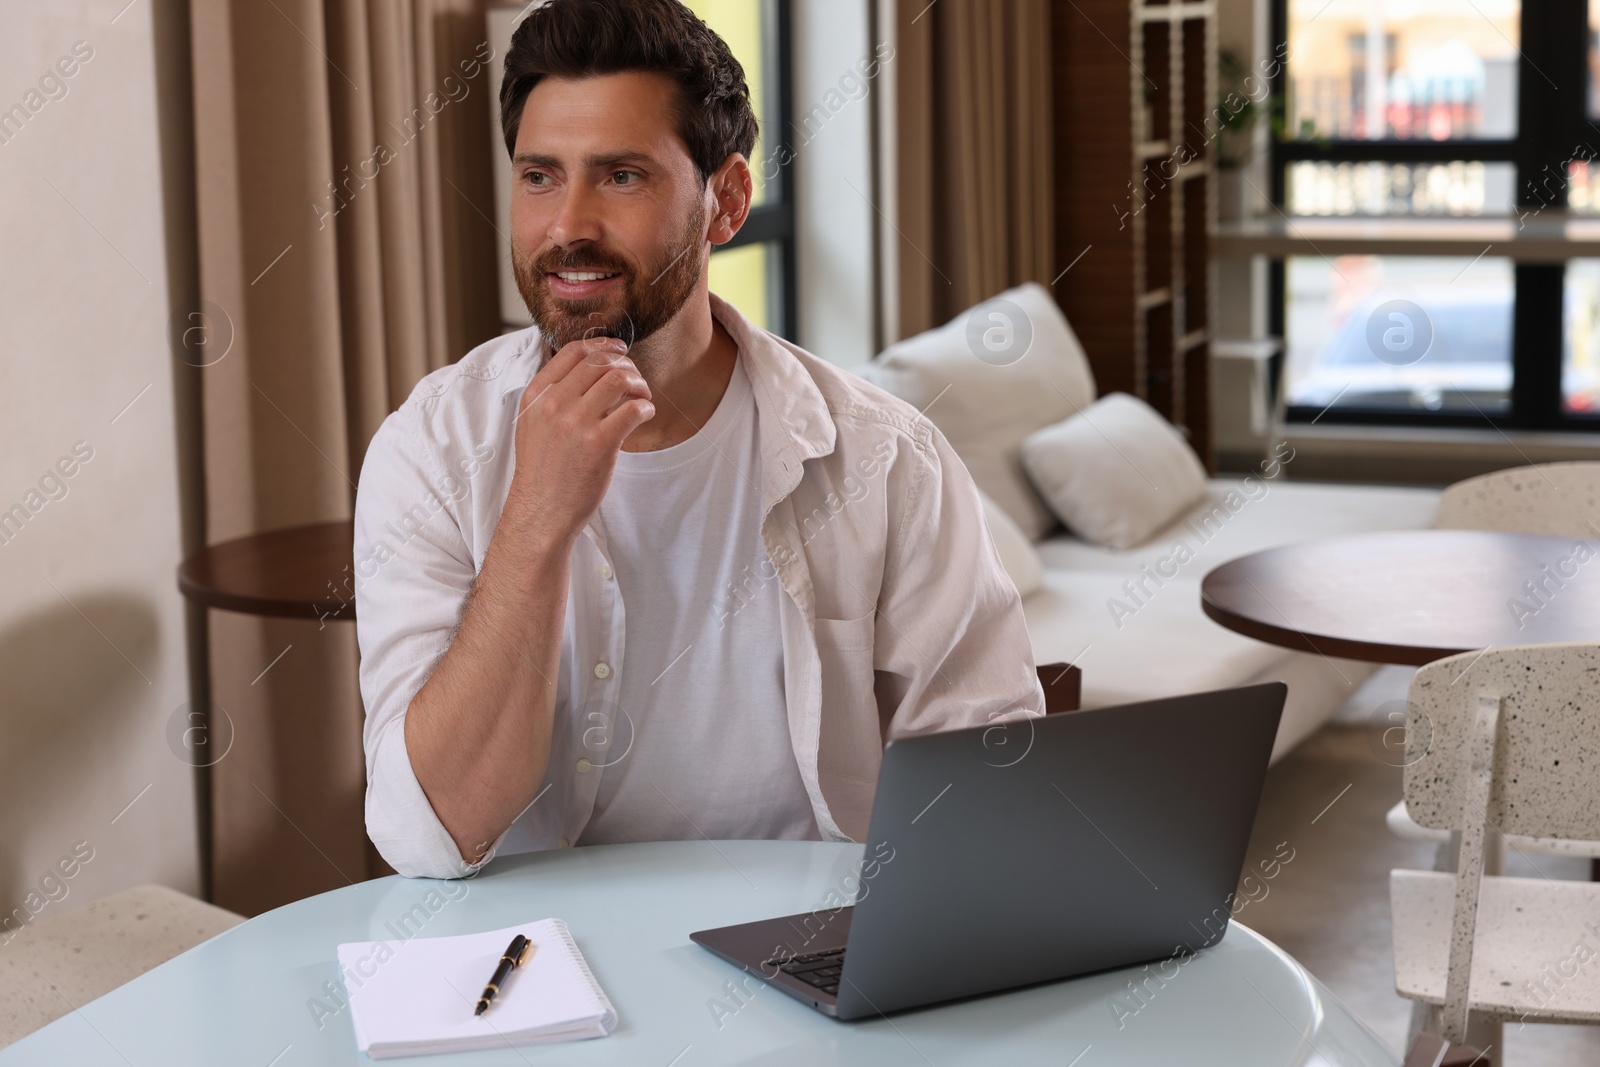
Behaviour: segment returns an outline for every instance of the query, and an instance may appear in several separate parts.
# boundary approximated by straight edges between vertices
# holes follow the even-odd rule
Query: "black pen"
[[[503,955],[477,1003],[474,1014],[479,1016],[487,1009],[498,993],[500,984],[504,982],[511,970],[526,963],[532,956],[536,946],[523,935],[519,933],[513,939]]]

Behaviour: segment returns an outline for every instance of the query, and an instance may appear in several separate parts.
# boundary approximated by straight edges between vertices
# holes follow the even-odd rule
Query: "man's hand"
[[[604,499],[622,444],[633,431],[655,416],[648,384],[627,355],[625,342],[614,338],[597,337],[569,342],[538,371],[521,396],[515,434],[516,465],[502,520],[511,520],[522,534],[543,547],[569,546]]]

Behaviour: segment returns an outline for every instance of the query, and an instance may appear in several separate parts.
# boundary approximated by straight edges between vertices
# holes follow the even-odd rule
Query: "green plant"
[[[1251,68],[1232,50],[1221,50],[1218,55],[1218,82],[1220,98],[1212,111],[1218,124],[1217,139],[1217,161],[1223,167],[1238,167],[1245,162],[1249,154],[1249,134],[1261,117],[1263,108],[1246,88],[1251,78]]]

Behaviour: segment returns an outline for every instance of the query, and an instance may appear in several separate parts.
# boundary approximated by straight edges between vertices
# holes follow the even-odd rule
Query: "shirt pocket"
[[[843,620],[819,618],[815,619],[818,652],[821,665],[822,703],[824,719],[842,716],[851,721],[866,718],[876,727],[877,717],[873,672],[875,613],[870,613],[860,618]]]
[[[829,649],[837,651],[871,651],[873,647],[876,612],[871,612],[857,619],[839,619],[815,618],[817,642],[819,649]]]

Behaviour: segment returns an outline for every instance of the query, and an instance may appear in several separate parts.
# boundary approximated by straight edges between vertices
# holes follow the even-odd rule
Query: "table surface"
[[[205,547],[192,554],[179,565],[178,584],[183,595],[205,606],[262,616],[354,620],[353,521],[344,520],[269,531]]]
[[[1418,530],[1344,536],[1269,549],[1220,565],[1204,577],[1201,593],[1204,612],[1223,626],[1272,644],[1332,657],[1417,666],[1454,654],[1490,647],[1600,640],[1600,559],[1580,559],[1576,546],[1600,558],[1600,543],[1567,538],[1462,530]],[[1537,599],[1524,587],[1527,582],[1546,583]]]
[[[334,947],[340,942],[394,938],[402,917],[422,915],[404,930],[414,937],[477,932],[552,916],[564,919],[619,1014],[618,1030],[605,1039],[414,1059],[427,1067],[576,1063],[687,1067],[730,1064],[879,1065],[1049,1064],[1054,1067],[1302,1065],[1398,1067],[1400,1060],[1285,952],[1236,922],[1218,945],[1183,963],[1170,980],[1148,979],[1146,1001],[1135,1000],[1127,983],[1146,976],[1138,969],[1109,972],[867,1021],[840,1024],[757,982],[689,941],[693,930],[810,910],[854,880],[861,846],[818,842],[724,842],[692,841],[581,848],[507,857],[466,882],[381,878],[303,900],[249,920],[0,1051],[0,1065],[27,1064],[301,1067],[372,1062],[357,1052],[348,1011],[336,1010],[328,990],[340,990]]]

